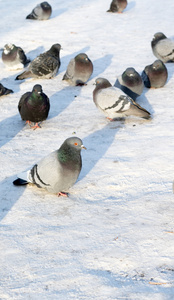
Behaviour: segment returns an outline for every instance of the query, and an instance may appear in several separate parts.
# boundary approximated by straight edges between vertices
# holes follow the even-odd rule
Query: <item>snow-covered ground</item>
[[[14,80],[21,70],[13,71],[6,69],[0,59],[0,82],[7,87],[13,89],[15,93],[0,98],[0,158],[1,164],[0,181],[0,299],[65,300],[91,299],[104,300],[118,299],[137,300],[174,300],[174,197],[172,189],[174,174],[174,64],[166,64],[169,75],[167,83],[163,88],[149,90],[145,88],[143,94],[138,99],[139,104],[152,113],[152,120],[146,120],[131,118],[110,123],[97,109],[91,99],[96,77],[106,77],[113,85],[116,78],[128,67],[134,67],[139,73],[156,59],[152,52],[150,43],[154,34],[159,31],[174,39],[173,22],[174,2],[170,0],[142,0],[130,1],[123,14],[106,13],[111,1],[101,0],[55,0],[49,1],[53,9],[52,17],[46,21],[32,21],[24,19],[39,2],[32,0],[1,0],[0,25],[1,30],[0,48],[10,42],[22,47],[30,59],[47,50],[55,43],[61,43],[61,67],[56,77],[50,80],[28,79],[20,82]],[[82,151],[83,166],[78,182],[71,188],[69,198],[58,197],[34,186],[17,187],[12,184],[17,174],[30,167],[44,156],[58,148],[66,138],[75,135],[80,137],[88,151]],[[18,102],[22,94],[31,90],[35,83],[41,84],[45,93],[49,96],[51,105],[49,117],[42,125],[42,129],[32,130],[21,119],[17,109]],[[94,64],[94,73],[85,87],[70,87],[62,78],[70,59],[80,52],[86,52]]]

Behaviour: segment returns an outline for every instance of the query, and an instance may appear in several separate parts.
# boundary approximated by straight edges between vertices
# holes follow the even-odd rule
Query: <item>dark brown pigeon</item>
[[[31,124],[31,122],[35,123],[34,127],[31,127],[35,129],[39,127],[40,127],[39,122],[45,121],[48,116],[50,105],[49,99],[46,94],[43,93],[41,85],[37,84],[33,88],[32,92],[27,92],[21,96],[18,106],[18,109],[21,116],[22,120],[24,120],[28,123]]]

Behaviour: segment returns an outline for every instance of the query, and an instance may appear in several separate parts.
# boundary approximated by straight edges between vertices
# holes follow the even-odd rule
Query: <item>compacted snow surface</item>
[[[159,89],[146,89],[136,101],[153,115],[151,120],[132,118],[110,122],[98,111],[93,102],[92,95],[95,79],[99,77],[105,77],[113,84],[118,76],[128,67],[134,67],[140,74],[145,66],[155,61],[150,44],[154,34],[159,30],[174,40],[173,22],[174,2],[170,0],[160,0],[156,1],[144,0],[128,1],[128,5],[122,14],[106,13],[111,1],[101,0],[49,0],[53,10],[51,18],[46,21],[34,21],[24,19],[39,2],[24,0],[1,0],[0,25],[1,29],[0,52],[6,43],[12,43],[23,48],[27,56],[32,60],[41,53],[47,50],[55,43],[60,43],[62,47],[60,54],[61,66],[56,77],[52,79],[29,79],[15,82],[15,77],[24,70],[8,70],[0,59],[0,82],[5,86],[14,90],[14,93],[0,98],[0,158],[1,164],[0,181],[0,299],[68,300],[75,299],[86,299],[109,300],[113,299],[174,300],[174,197],[172,188],[174,173],[174,64],[170,63],[166,64],[168,71],[168,80],[166,85]],[[44,156],[57,149],[70,136],[79,136],[88,150],[82,150],[83,167],[78,180],[69,192],[69,198],[58,197],[34,186],[16,187],[12,183],[18,174],[30,167]],[[41,124],[42,128],[33,130],[21,120],[17,107],[21,95],[31,90],[36,83],[41,84],[50,101],[51,106],[48,119]],[[62,79],[70,59],[81,52],[85,52],[93,62],[94,71],[86,86],[80,87],[71,87]]]

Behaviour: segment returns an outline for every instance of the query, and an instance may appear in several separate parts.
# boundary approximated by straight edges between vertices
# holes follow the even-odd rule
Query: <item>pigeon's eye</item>
[[[74,145],[77,146],[79,144],[75,142]]]

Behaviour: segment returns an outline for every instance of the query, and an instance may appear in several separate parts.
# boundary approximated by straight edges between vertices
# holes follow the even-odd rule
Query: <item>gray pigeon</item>
[[[2,60],[3,62],[8,68],[13,69],[18,69],[22,68],[27,65],[30,61],[26,56],[22,48],[14,45],[15,44],[6,44],[4,47],[2,54]]]
[[[31,124],[31,122],[34,122],[35,124],[33,128],[35,129],[41,126],[37,123],[44,121],[48,116],[50,105],[49,99],[46,94],[43,93],[41,85],[37,84],[33,88],[32,92],[27,92],[21,96],[18,106],[18,109],[22,119],[23,120],[27,121],[27,123]]]
[[[30,77],[35,78],[48,78],[48,79],[53,77],[56,76],[57,73],[61,64],[59,55],[60,53],[61,45],[59,44],[54,44],[49,50],[38,56],[29,64],[28,69],[21,74],[16,77],[16,80],[20,80],[25,79]]]
[[[123,11],[127,6],[127,0],[112,0],[111,4],[110,5],[110,9],[106,12],[118,13],[122,13]]]
[[[140,75],[134,68],[130,67],[125,70],[122,75],[118,77],[114,85],[114,86],[119,88],[130,97],[134,100],[136,100],[136,98],[142,94],[144,87],[144,85],[142,79]]]
[[[53,152],[45,157],[32,167],[32,169],[19,175],[20,177],[13,182],[14,185],[24,185],[30,183],[34,184],[40,188],[45,188],[49,192],[54,193],[58,193],[58,195],[67,196],[67,192],[69,188],[73,186],[78,178],[82,167],[81,152],[81,148],[87,149],[82,145],[82,140],[77,137],[71,137],[66,139],[59,149]]]
[[[174,41],[166,37],[162,32],[159,32],[155,34],[152,41],[151,40],[151,44],[152,50],[154,55],[164,63],[170,62],[174,62]]]
[[[65,74],[64,75],[62,80],[66,80],[69,84],[74,86],[79,85],[84,85],[90,77],[93,71],[93,65],[91,61],[88,56],[84,53],[80,53],[72,59],[71,59],[69,63]]]
[[[146,110],[143,108],[121,90],[120,89],[113,86],[112,86],[108,80],[104,78],[99,78],[94,82],[96,82],[96,86],[93,92],[93,100],[98,109],[110,120],[115,120],[113,119],[120,118],[130,116],[134,116],[143,118],[148,119],[150,118],[150,113]]]
[[[38,4],[26,18],[26,19],[39,20],[46,20],[50,18],[52,12],[52,8],[50,4],[47,2],[43,2],[39,4]]]
[[[164,86],[167,81],[168,76],[168,72],[166,67],[164,63],[160,60],[156,60],[153,64],[149,65],[146,66],[141,75],[144,83],[145,87],[150,88],[159,88]]]
[[[9,89],[5,87],[0,83],[0,96],[7,95],[14,92],[12,91],[14,90]]]

